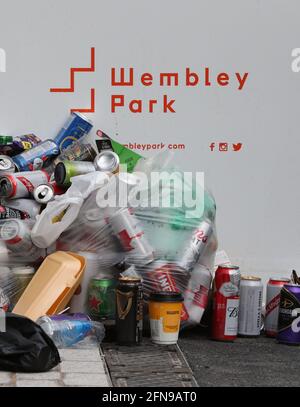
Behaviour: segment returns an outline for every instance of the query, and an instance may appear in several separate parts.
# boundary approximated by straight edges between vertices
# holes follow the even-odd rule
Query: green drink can
[[[90,282],[88,293],[88,311],[89,315],[93,318],[100,319],[115,319],[115,291],[116,283],[115,279],[111,278],[107,278],[95,277]]]
[[[72,177],[89,173],[97,171],[96,170],[93,164],[94,163],[82,161],[69,161],[65,160],[65,161],[60,162],[56,165],[54,173],[54,177],[56,182],[59,186],[70,186]]]

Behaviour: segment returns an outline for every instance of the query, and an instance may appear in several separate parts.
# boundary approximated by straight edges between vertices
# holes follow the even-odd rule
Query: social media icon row
[[[241,142],[237,143],[219,142],[220,143],[211,142],[211,143],[209,146],[210,150],[213,151],[217,148],[219,152],[236,151],[234,152],[239,151],[241,150],[243,145]]]

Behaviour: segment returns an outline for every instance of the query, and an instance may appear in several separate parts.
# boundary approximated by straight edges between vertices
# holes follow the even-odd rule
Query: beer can
[[[60,186],[70,186],[72,177],[89,173],[96,171],[94,166],[92,162],[70,161],[64,161],[57,164],[55,168],[54,176],[56,183]]]
[[[0,175],[0,197],[5,198],[24,198],[29,197],[33,192],[35,187],[39,185],[44,183],[48,183],[49,177],[47,173],[43,171],[30,171],[26,172],[11,174]]]
[[[1,150],[2,146],[12,145],[13,141],[13,137],[12,136],[4,135],[0,135],[0,148]]]
[[[243,336],[251,337],[260,335],[261,327],[262,323],[261,318],[263,288],[261,278],[252,276],[242,276],[240,284],[240,299],[239,306],[238,329],[238,335]]]
[[[33,171],[40,170],[45,164],[46,166],[48,161],[59,154],[59,149],[56,143],[52,140],[45,140],[32,148],[21,153],[13,157],[13,160],[19,172],[20,171]]]
[[[146,238],[144,232],[140,223],[135,216],[131,208],[126,207],[119,210],[110,217],[109,216],[109,221],[114,233],[119,240],[123,248],[126,252],[125,260],[127,264],[134,264],[142,266],[152,262],[154,259],[153,249]]]
[[[34,268],[30,266],[19,266],[17,267],[13,267],[11,270],[15,278],[16,282],[16,289],[17,291],[14,297],[14,303],[16,304],[19,299],[22,295],[28,285],[33,277],[35,272]]]
[[[41,143],[41,139],[33,134],[26,134],[28,135],[23,135],[15,137],[14,138],[10,136],[0,136],[0,150],[1,154],[12,156],[16,155],[32,148],[38,144]]]
[[[217,269],[215,274],[213,296],[213,306],[212,329],[212,337],[214,340],[227,341],[232,341],[237,338],[238,326],[239,294],[240,280],[240,271],[238,266],[228,265],[220,265]]]
[[[25,214],[26,218],[30,218],[35,219],[38,214],[40,214],[41,210],[41,204],[37,203],[35,200],[31,199],[24,199],[20,198],[18,199],[2,200],[1,204],[10,208],[13,208]]]
[[[282,343],[293,345],[300,345],[300,285],[292,284],[285,284],[282,288],[280,294],[279,314],[278,319],[278,327],[277,340]]]
[[[34,188],[33,195],[35,201],[41,204],[46,204],[52,200],[54,199],[54,191],[53,187],[49,184],[41,184]]]
[[[15,165],[12,159],[9,157],[5,155],[0,155],[0,174],[3,173],[14,173],[15,171]]]
[[[20,210],[12,208],[6,206],[0,205],[0,220],[7,219],[27,219],[31,217],[28,214],[28,213],[20,211]]]
[[[13,220],[7,220],[0,224],[0,239],[5,241],[7,248],[12,251],[16,253],[24,253],[28,254],[34,247],[33,243],[30,236],[31,235],[31,231],[29,227],[25,221],[15,219]]]
[[[116,290],[116,337],[118,345],[134,345],[139,344],[142,340],[143,314],[143,296],[141,280],[138,278],[122,277],[119,278]]]
[[[280,293],[283,285],[289,283],[290,279],[288,278],[275,278],[271,277],[268,282],[267,286],[266,301],[266,308],[264,324],[265,334],[270,337],[276,337],[278,329],[278,318],[280,298]]]
[[[210,271],[207,267],[197,264],[189,275],[189,279],[188,284],[184,292],[184,305],[187,311],[189,318],[189,322],[193,324],[199,324],[201,320],[208,303],[209,290],[211,285],[212,280],[212,276]]]
[[[189,271],[193,269],[195,265],[198,261],[207,246],[207,243],[212,234],[213,230],[212,223],[209,219],[201,221],[192,238],[183,252],[182,258],[179,262],[179,265],[184,269]]]
[[[140,269],[142,274],[142,275],[146,276],[144,283],[147,287],[147,291],[182,292],[188,284],[189,276],[185,270],[181,268],[178,264],[165,261],[166,260],[155,260],[150,264]],[[181,316],[181,321],[186,321],[190,318],[185,304],[183,302]]]
[[[96,277],[91,280],[88,291],[88,313],[92,318],[99,319],[115,319],[115,294],[116,280],[112,278],[106,278]]]
[[[97,171],[100,171],[114,173],[118,172],[120,162],[119,157],[117,154],[112,151],[108,150],[104,150],[99,154],[95,157],[94,164]]]
[[[92,121],[82,114],[77,112],[71,112],[70,116],[62,128],[54,139],[55,143],[59,146],[60,152],[62,152],[68,147],[81,138],[85,135],[89,133],[89,132],[93,126]]]

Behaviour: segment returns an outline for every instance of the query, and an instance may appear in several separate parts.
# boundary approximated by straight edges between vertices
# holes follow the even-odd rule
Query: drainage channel
[[[146,338],[141,345],[132,347],[123,346],[119,346],[113,343],[102,343],[102,352],[112,383],[113,387],[199,387],[193,375],[193,373],[180,349],[177,345],[161,346],[153,344],[149,339]]]

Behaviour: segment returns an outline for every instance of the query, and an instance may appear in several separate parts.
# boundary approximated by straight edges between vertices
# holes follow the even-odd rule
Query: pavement
[[[110,385],[109,378],[98,347],[94,346],[86,349],[79,348],[59,349],[59,351],[62,362],[49,372],[41,373],[18,373],[0,372],[0,387],[107,387]]]
[[[300,363],[300,347],[278,344],[275,339],[269,338],[262,335],[258,338],[238,338],[231,343],[212,341],[204,330],[199,327],[182,333],[179,341],[179,345],[192,369],[195,377],[200,387],[229,386],[256,386],[263,386],[288,387],[293,386],[300,387],[300,377],[299,373]]]
[[[212,341],[204,329],[198,327],[180,333],[179,345],[194,374],[195,379],[200,387],[220,387],[227,386],[231,387],[244,386],[251,387],[264,386],[287,387],[293,386],[300,387],[300,377],[299,373],[300,361],[300,347],[278,344],[275,339],[267,338],[262,335],[258,338],[238,338],[232,343]],[[59,349],[62,363],[50,371],[43,373],[18,373],[0,372],[0,387],[107,387],[112,385],[107,370],[102,351],[96,345],[90,346],[86,348]]]

